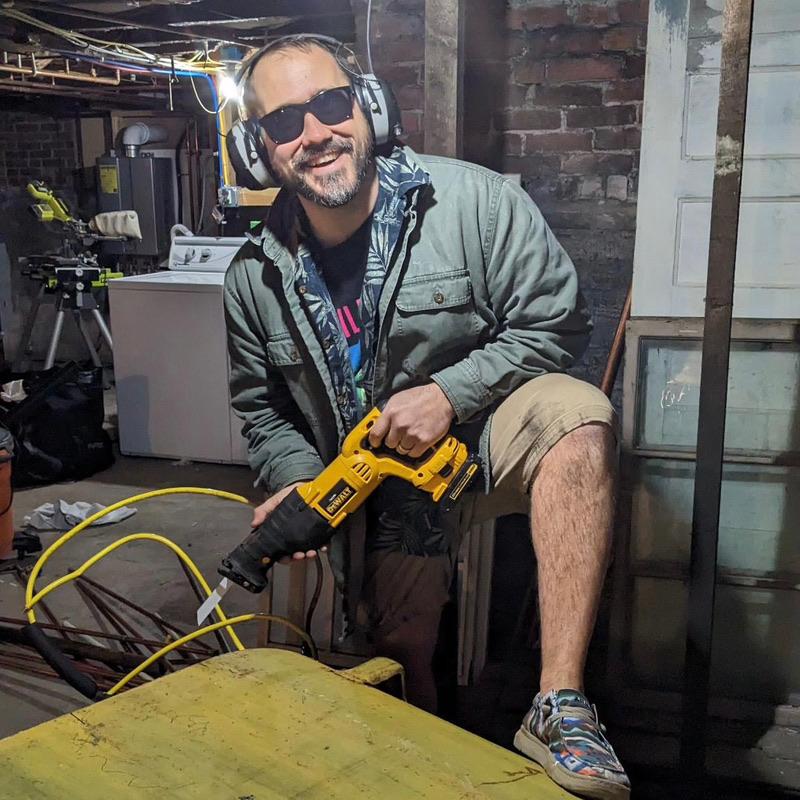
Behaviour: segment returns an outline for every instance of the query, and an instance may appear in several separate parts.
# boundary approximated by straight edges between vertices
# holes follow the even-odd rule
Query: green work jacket
[[[457,422],[478,421],[481,455],[487,466],[490,411],[505,397],[538,374],[565,371],[584,350],[592,327],[579,291],[575,268],[528,194],[512,180],[479,166],[447,158],[417,155],[405,147],[406,158],[429,173],[431,181],[408,194],[403,228],[389,263],[378,306],[371,404],[378,404],[400,390],[435,380],[454,407]],[[295,279],[299,231],[296,197],[281,191],[260,235],[243,246],[226,273],[224,296],[231,370],[230,387],[234,411],[243,419],[251,466],[258,474],[258,481],[269,494],[293,482],[311,479],[336,456],[346,433],[320,341],[302,303],[302,288]]]

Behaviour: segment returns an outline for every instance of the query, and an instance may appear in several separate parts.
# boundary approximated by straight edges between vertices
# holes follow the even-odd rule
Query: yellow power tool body
[[[33,181],[27,184],[27,191],[38,202],[31,205],[31,209],[39,220],[46,223],[56,221],[66,224],[78,222],[70,213],[69,209],[65,202],[56,196],[54,192],[41,181]]]
[[[458,499],[474,478],[480,467],[478,459],[470,455],[465,445],[452,435],[447,435],[419,459],[409,459],[386,447],[375,449],[369,443],[368,434],[382,412],[374,408],[346,437],[341,452],[316,478],[295,488],[274,510],[265,522],[255,530],[224,559],[219,570],[220,574],[254,593],[262,591],[267,585],[267,572],[275,561],[294,552],[320,548],[327,543],[344,520],[358,509],[387,477],[397,477],[430,494],[435,502],[444,502],[447,508]]]

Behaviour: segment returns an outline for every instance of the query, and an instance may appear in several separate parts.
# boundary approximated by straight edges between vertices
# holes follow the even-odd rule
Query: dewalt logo
[[[335,515],[354,494],[355,492],[351,486],[345,484],[345,487],[337,494],[333,498],[329,498],[325,507],[325,511],[331,516]]]

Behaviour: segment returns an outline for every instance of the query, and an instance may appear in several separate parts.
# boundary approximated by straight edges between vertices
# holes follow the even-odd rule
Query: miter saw
[[[72,215],[68,204],[42,181],[31,181],[27,186],[27,191],[35,201],[29,208],[35,217],[44,224],[59,224],[63,235],[61,253],[26,256],[19,259],[22,273],[40,284],[27,319],[14,363],[15,371],[23,371],[32,349],[31,342],[39,308],[46,295],[54,295],[56,312],[43,368],[50,369],[54,364],[67,310],[71,312],[94,365],[101,366],[100,358],[88,332],[87,322],[91,320],[95,323],[103,340],[112,348],[111,334],[101,312],[102,295],[109,280],[123,275],[101,265],[89,248],[101,241],[122,241],[132,238],[142,238],[136,211],[123,211],[97,215],[88,223]]]
[[[72,215],[66,202],[42,181],[32,181],[27,184],[27,192],[37,201],[30,206],[30,210],[39,221],[46,224],[56,222],[61,224],[65,237],[63,248],[65,257],[73,256],[101,241],[124,241],[131,238],[142,239],[137,213],[131,210],[98,214],[88,223]]]

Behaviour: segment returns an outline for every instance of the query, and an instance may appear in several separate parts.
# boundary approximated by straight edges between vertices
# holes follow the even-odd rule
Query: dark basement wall
[[[373,0],[371,31],[371,49],[375,74],[390,82],[401,109],[406,144],[421,153],[423,148],[424,73],[425,0]],[[366,0],[351,0],[356,26],[356,49],[362,69],[366,71],[368,67],[366,55]]]
[[[10,360],[16,352],[16,337],[38,286],[20,274],[16,265],[18,257],[57,249],[62,239],[49,231],[56,230],[37,221],[28,209],[32,201],[25,188],[29,180],[42,179],[74,208],[77,202],[74,171],[78,165],[78,155],[75,119],[55,117],[19,110],[0,113],[0,239],[8,249],[12,274],[13,316],[10,321],[3,320],[4,329],[11,329],[11,340],[5,342],[6,358]],[[37,356],[43,357],[53,317],[52,305],[48,305],[41,310],[34,342]],[[71,321],[65,324],[63,357],[75,354],[82,358],[85,354],[76,346],[80,339],[71,329]]]
[[[473,2],[478,12],[471,10],[466,19],[467,62],[465,71],[466,101],[465,157],[503,172],[517,173],[575,263],[596,323],[590,349],[575,374],[599,384],[632,272],[645,59],[648,0],[490,0]]]

